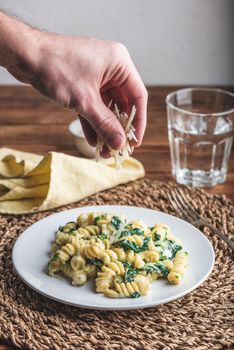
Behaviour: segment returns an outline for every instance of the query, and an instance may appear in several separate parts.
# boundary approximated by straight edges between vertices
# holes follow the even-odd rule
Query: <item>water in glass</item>
[[[179,183],[188,184],[198,187],[201,186],[212,186],[225,181],[227,170],[227,162],[230,154],[233,138],[233,129],[231,124],[222,117],[220,117],[215,129],[214,133],[205,132],[206,126],[205,120],[201,123],[191,123],[189,128],[178,123],[169,126],[169,138],[171,151],[172,169],[173,174]],[[200,132],[202,128],[204,132]],[[177,121],[180,121],[179,117]]]
[[[176,91],[167,96],[166,103],[167,101],[168,128],[172,169],[172,173],[178,183],[189,185],[196,187],[210,187],[224,182],[226,177],[233,139],[234,131],[234,95],[221,89],[190,88]]]

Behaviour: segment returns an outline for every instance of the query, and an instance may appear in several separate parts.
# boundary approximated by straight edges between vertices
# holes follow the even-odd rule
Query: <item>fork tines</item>
[[[188,221],[192,222],[196,221],[200,219],[200,216],[198,212],[192,207],[181,188],[179,187],[171,191],[171,192],[168,196],[171,203],[176,212],[184,219]]]

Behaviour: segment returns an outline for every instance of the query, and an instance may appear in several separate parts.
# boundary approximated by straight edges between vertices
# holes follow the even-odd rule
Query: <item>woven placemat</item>
[[[21,232],[27,227],[36,221],[52,213],[45,212],[36,214],[15,217],[11,216],[0,216],[0,327],[0,337],[24,349],[31,349],[40,350],[49,349],[62,350],[66,349],[73,350],[85,349],[116,350],[122,349],[131,350],[151,350],[155,349],[170,350],[174,349],[185,350],[191,349],[202,350],[212,350],[221,349],[226,345],[230,345],[234,342],[233,329],[233,306],[232,301],[234,297],[232,288],[233,276],[233,263],[230,252],[225,243],[215,236],[207,228],[203,231],[212,242],[216,253],[216,261],[214,269],[208,280],[196,290],[188,295],[173,302],[156,307],[142,310],[111,312],[87,310],[64,305],[46,298],[33,291],[20,280],[13,270],[11,255],[13,244]],[[167,198],[167,193],[176,185],[169,183],[162,183],[150,180],[144,179],[97,194],[77,203],[58,210],[80,206],[103,204],[112,204],[133,205],[160,210],[168,213],[175,214]],[[234,233],[234,204],[224,196],[212,196],[199,189],[185,189],[191,201],[200,212],[218,227],[222,227],[229,236]]]

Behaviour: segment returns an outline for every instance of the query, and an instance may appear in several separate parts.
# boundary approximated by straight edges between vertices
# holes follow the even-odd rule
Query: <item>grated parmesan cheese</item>
[[[134,105],[129,116],[124,112],[120,112],[117,106],[117,104],[114,104],[114,108],[113,112],[116,116],[124,130],[126,139],[125,146],[124,144],[123,149],[118,151],[110,149],[110,154],[114,157],[116,170],[117,169],[121,169],[122,168],[121,164],[123,159],[127,158],[129,155],[133,150],[133,146],[131,146],[131,141],[133,140],[138,141],[135,135],[135,129],[132,124],[136,112],[136,108]],[[103,142],[99,136],[97,136],[97,142],[95,155],[96,157],[96,162],[100,159],[104,144]],[[112,103],[112,99],[107,107],[110,108]]]

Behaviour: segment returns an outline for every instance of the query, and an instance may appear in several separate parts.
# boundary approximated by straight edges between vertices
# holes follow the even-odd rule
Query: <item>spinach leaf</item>
[[[160,235],[156,233],[155,236],[155,240],[158,241],[162,238],[161,237]]]
[[[138,228],[131,229],[129,230],[125,228],[121,233],[120,238],[129,236],[133,235],[137,235],[140,236],[144,235],[144,231]]]
[[[125,284],[126,282],[130,282],[134,281],[134,278],[137,273],[138,273],[138,269],[135,268],[131,266],[130,266],[128,267],[127,268],[125,274]]]
[[[63,226],[59,226],[58,231],[63,232]]]
[[[120,237],[118,238],[126,237],[131,235],[130,231],[129,231],[125,229],[125,230],[122,231]]]
[[[130,229],[132,227],[132,223],[128,223],[126,226],[127,229]]]
[[[169,245],[172,252],[172,258],[174,258],[177,252],[182,249],[182,246],[178,245],[175,241],[169,240],[168,242],[168,246]]]
[[[163,264],[159,262],[157,263],[146,263],[142,269],[142,270],[147,272],[148,273],[152,272],[156,272],[160,274],[165,277],[168,275],[169,271],[169,269]]]
[[[96,236],[98,237],[96,238],[102,239],[100,240],[104,240],[107,239],[107,235],[105,234],[100,234]]]
[[[65,232],[68,234],[73,236],[77,236],[75,235],[79,232],[76,230],[71,229],[69,232]]]
[[[119,245],[124,249],[128,250],[132,250],[137,253],[143,252],[144,251],[148,249],[148,243],[150,239],[150,236],[147,236],[143,241],[143,242],[142,246],[138,246],[135,242],[132,242],[126,239],[123,240],[118,242]]]
[[[111,223],[114,227],[117,231],[119,229],[122,222],[119,218],[120,217],[114,216],[113,215],[111,222]]]
[[[134,243],[136,242],[132,242],[128,240],[123,240],[119,242],[119,245],[124,249],[129,250],[133,250],[135,252],[139,252],[139,248],[141,247],[139,247]]]
[[[177,242],[170,240],[168,240],[164,242],[164,245],[163,250],[160,257],[160,260],[170,259],[174,259],[175,256],[178,251],[182,249],[182,247],[176,243]],[[167,252],[167,254],[164,253]]]
[[[133,299],[138,298],[142,295],[139,294],[141,293],[135,292],[131,294],[130,298],[135,298]]]
[[[92,265],[94,265],[98,267],[101,267],[103,264],[104,263],[100,260],[95,258],[93,259],[88,259],[87,262]]]
[[[72,222],[67,222],[65,226],[68,225],[72,224],[75,228],[77,227],[77,223],[74,221],[70,221]]]
[[[100,216],[95,217],[94,221],[94,225],[98,225],[98,221],[102,219],[105,219],[105,216],[104,215],[100,215]]]
[[[57,253],[56,252],[50,260],[51,261],[60,261],[59,254]]]
[[[62,232],[69,234],[73,234],[71,233],[76,230],[79,226],[76,222],[68,222],[64,227],[63,225]],[[60,227],[61,229],[61,226]]]
[[[148,249],[148,243],[151,238],[152,237],[148,236],[143,240],[143,244],[141,248],[140,246],[141,249],[140,252],[144,251]]]
[[[169,270],[164,264],[158,263],[158,268],[159,272],[163,275],[162,276],[166,277],[169,273]]]
[[[157,233],[157,229],[156,232],[153,232],[155,242],[156,241],[162,240],[161,239],[161,235]],[[152,231],[156,230],[155,229],[154,225],[153,227],[149,227],[151,230]]]
[[[98,217],[95,217],[94,221],[94,225],[97,225],[98,221],[102,218],[100,216],[96,216]]]
[[[125,268],[126,267],[130,267],[132,265],[127,261],[121,261]]]
[[[173,259],[178,251],[182,249],[182,247],[172,240],[166,240],[162,241],[154,241],[154,245],[160,250],[160,260],[170,259],[171,260]]]
[[[138,228],[133,228],[135,229],[130,230],[131,235],[136,235],[140,236],[144,235],[144,231],[143,230]]]

